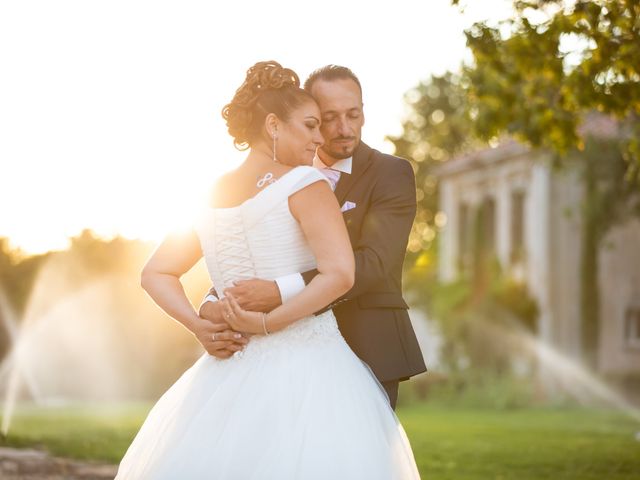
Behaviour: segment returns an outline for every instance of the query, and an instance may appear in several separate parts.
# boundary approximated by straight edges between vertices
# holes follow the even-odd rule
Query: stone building
[[[576,168],[554,170],[544,153],[530,150],[515,141],[507,141],[496,147],[455,158],[438,168],[440,207],[448,219],[440,235],[439,276],[441,281],[453,281],[471,262],[473,220],[478,209],[483,209],[482,222],[486,240],[495,253],[504,271],[526,283],[539,308],[538,337],[565,355],[576,360],[582,359],[581,342],[582,315],[580,289],[582,234],[581,207],[585,191],[581,177]],[[597,370],[608,377],[640,377],[640,221],[633,219],[610,230],[599,253],[600,330],[597,357]],[[594,120],[591,127],[602,130],[613,129],[611,122],[598,123]]]

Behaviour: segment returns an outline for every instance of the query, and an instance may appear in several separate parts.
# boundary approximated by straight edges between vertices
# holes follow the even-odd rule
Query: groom
[[[354,251],[356,265],[354,286],[349,292],[327,307],[333,309],[342,335],[356,355],[368,364],[385,389],[394,408],[397,400],[399,382],[426,370],[422,355],[407,312],[408,307],[402,296],[402,267],[409,235],[416,211],[415,180],[411,165],[404,159],[380,153],[361,142],[361,130],[364,124],[361,83],[349,68],[329,65],[312,72],[303,87],[318,101],[322,118],[321,131],[326,142],[318,151],[315,164],[331,181],[340,205]],[[294,274],[271,281],[256,279],[240,281],[229,290],[245,310],[270,311],[301,291],[318,272],[313,270]],[[219,327],[214,346],[207,349],[209,353],[220,358],[227,358],[246,343],[246,339],[236,339],[224,321],[220,307],[210,294],[200,308],[200,316],[214,322]]]

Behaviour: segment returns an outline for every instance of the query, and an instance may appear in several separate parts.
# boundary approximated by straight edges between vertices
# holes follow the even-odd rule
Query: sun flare
[[[65,247],[69,238],[88,228],[103,236],[121,235],[157,240],[168,230],[182,226],[214,178],[242,158],[233,148],[219,113],[244,77],[246,69],[257,60],[273,58],[297,70],[303,80],[314,68],[330,63],[345,64],[358,73],[365,88],[367,119],[364,134],[368,144],[384,151],[392,150],[384,135],[400,133],[404,93],[430,74],[457,69],[465,55],[464,27],[483,17],[503,18],[509,14],[508,0],[490,0],[478,7],[471,2],[463,15],[447,0],[419,2],[410,6],[417,11],[408,16],[405,8],[374,4],[368,5],[368,22],[354,22],[350,37],[360,39],[349,49],[340,35],[318,35],[321,26],[335,24],[334,10],[349,18],[361,17],[361,5],[333,0],[313,12],[314,26],[287,15],[264,23],[273,6],[258,1],[250,5],[254,15],[246,16],[246,4],[212,3],[191,6],[175,3],[113,1],[107,4],[66,0],[58,2],[4,2],[0,8],[0,63],[7,74],[0,76],[0,157],[3,167],[0,178],[0,234],[30,253]],[[291,0],[278,0],[277,11],[296,12],[300,7]],[[371,23],[384,24],[388,34],[379,36]],[[238,36],[238,28],[251,34]]]

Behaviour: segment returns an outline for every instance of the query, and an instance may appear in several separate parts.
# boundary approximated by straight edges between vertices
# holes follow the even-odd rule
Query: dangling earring
[[[275,163],[279,163],[276,156],[276,151],[277,137],[275,131],[272,135],[273,141],[273,160]]]

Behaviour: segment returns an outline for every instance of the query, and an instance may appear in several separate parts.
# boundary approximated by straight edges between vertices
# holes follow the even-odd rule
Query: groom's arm
[[[293,276],[291,274],[281,279],[271,280],[253,279],[234,281],[234,286],[224,290],[223,294],[231,293],[239,304],[244,310],[262,312],[268,313],[283,303],[283,297],[285,301],[292,296],[298,293],[306,286],[300,274],[294,274],[299,278],[300,288],[295,279],[293,285],[288,285],[288,278]],[[204,318],[209,318],[208,305],[218,301],[219,293],[212,287],[203,301],[201,308],[201,313],[204,313]],[[286,296],[281,294],[281,289],[285,292],[294,292]]]

